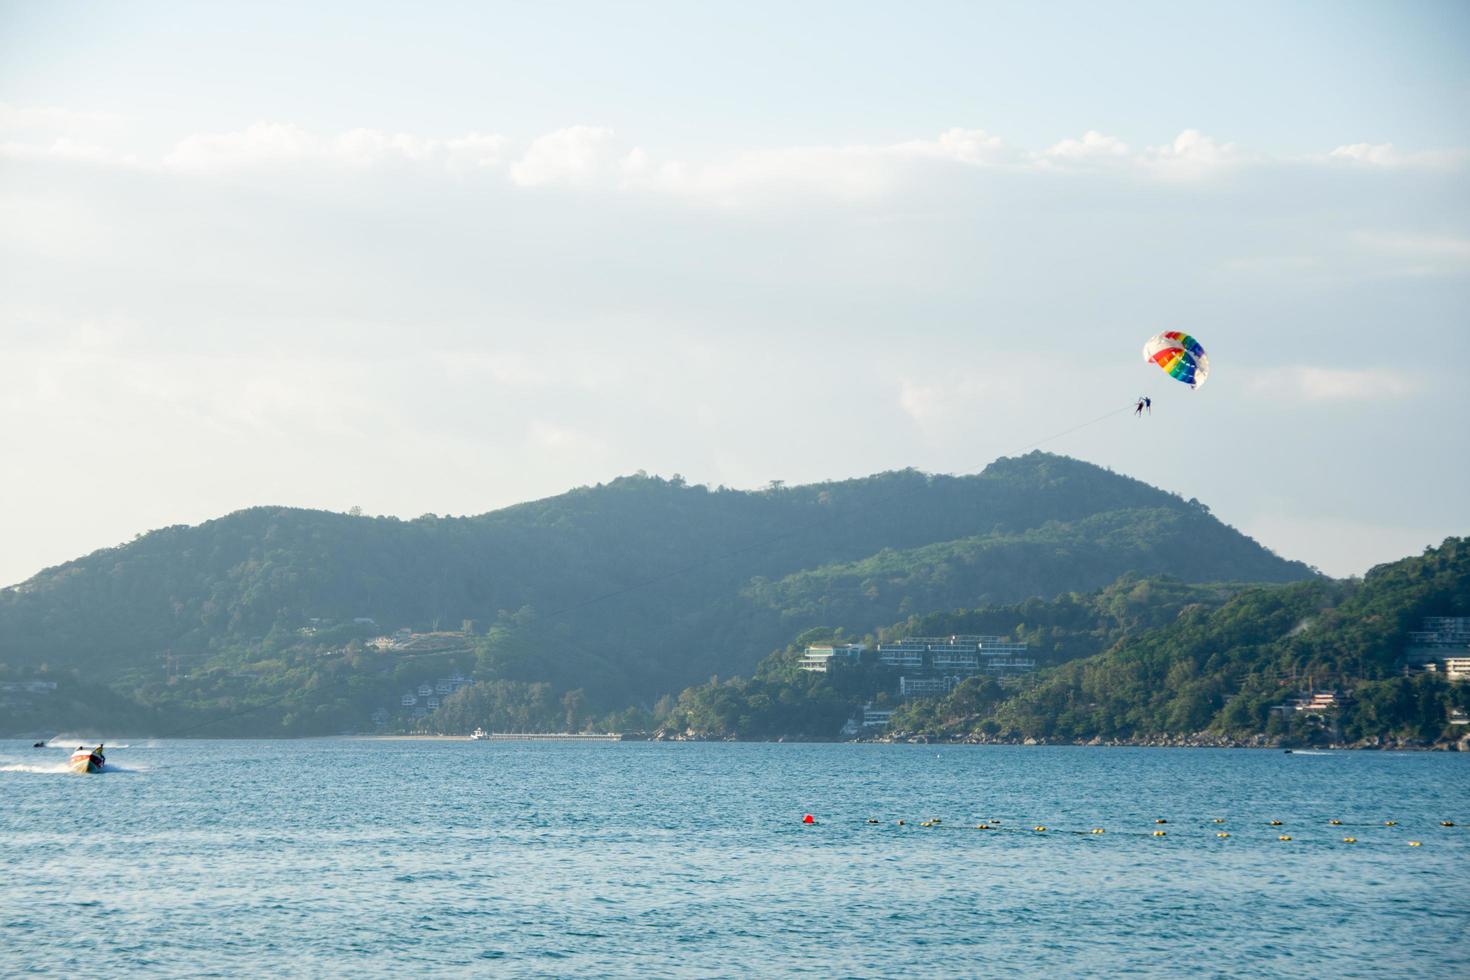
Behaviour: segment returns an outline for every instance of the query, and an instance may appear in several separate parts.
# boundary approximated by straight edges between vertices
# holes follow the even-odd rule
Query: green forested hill
[[[1278,588],[1245,590],[1217,609],[1192,608],[1172,624],[1123,641],[1106,653],[1060,667],[1040,684],[999,706],[990,721],[995,727],[1024,735],[1102,738],[1215,731],[1225,734],[1247,734],[1285,727],[1288,719],[1272,717],[1269,708],[1309,684],[1351,693],[1339,720],[1345,739],[1389,734],[1432,739],[1446,728],[1446,706],[1470,707],[1470,685],[1451,684],[1432,676],[1403,677],[1397,668],[1409,633],[1425,615],[1464,616],[1470,613],[1470,539],[1450,539],[1426,554],[1373,569],[1361,582],[1311,581]]]
[[[1017,531],[1001,531],[899,551],[889,549],[859,561],[827,565],[790,575],[776,582],[756,582],[746,591],[759,607],[777,612],[797,626],[810,622],[839,623],[865,629],[920,611],[971,607],[1057,593],[1055,582],[1068,581],[1070,589],[1091,590],[1112,583],[1122,569],[1145,575],[1168,574],[1191,582],[1233,577],[1256,581],[1286,581],[1295,575],[1263,575],[1257,563],[1258,545],[1210,517],[1204,508],[1150,507],[1113,510],[1070,521],[1055,521]]]
[[[948,477],[904,471],[833,483],[741,493],[639,475],[474,517],[375,518],[282,508],[251,508],[196,527],[170,527],[54,568],[0,594],[0,672],[10,677],[73,670],[163,713],[216,711],[284,694],[280,711],[262,713],[257,723],[300,732],[362,726],[367,710],[419,675],[453,668],[485,681],[549,686],[538,698],[577,690],[590,708],[606,710],[651,700],[714,674],[743,673],[801,629],[832,624],[867,630],[904,614],[1090,589],[1130,571],[1170,574],[1186,580],[1287,581],[1313,577],[1308,567],[1279,558],[1209,515],[1204,506],[1074,459],[1035,453],[994,463],[978,476]],[[364,652],[363,640],[396,627],[457,629],[472,620],[467,654],[417,659]],[[338,625],[308,633],[313,619]]]
[[[1449,709],[1470,710],[1470,683],[1453,683],[1431,674],[1403,675],[1402,653],[1423,616],[1470,616],[1470,539],[1450,539],[1426,554],[1375,568],[1361,581],[1314,580],[1275,586],[1193,585],[1170,579],[1124,578],[1097,592],[915,617],[879,633],[879,637],[965,633],[1006,634],[1026,641],[1047,669],[1018,691],[981,676],[965,681],[946,697],[906,701],[894,716],[893,729],[932,736],[1107,740],[1212,735],[1238,739],[1263,733],[1302,739],[1350,741],[1380,738],[1439,739],[1465,734],[1449,722]],[[851,668],[827,674],[802,674],[794,667],[801,648],[818,637],[809,634],[764,661],[754,676],[710,683],[686,690],[667,714],[666,724],[699,734],[756,738],[784,735],[828,737],[867,700],[892,707],[893,676],[879,668]],[[1270,710],[1310,687],[1343,695],[1341,707],[1322,718]]]

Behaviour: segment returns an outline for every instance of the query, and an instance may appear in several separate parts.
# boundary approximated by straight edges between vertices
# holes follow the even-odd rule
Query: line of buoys
[[[1086,830],[1054,830],[1045,825],[1038,824],[1029,828],[1030,832],[1039,833],[1071,834],[1083,836],[1106,834],[1105,828],[1097,827]],[[998,831],[1010,829],[1013,833],[1024,828],[1004,828],[999,818],[990,818],[974,825],[975,830]],[[1168,834],[1161,828],[1148,831],[1121,831],[1122,835],[1164,837]],[[925,828],[943,828],[943,818],[933,817],[920,822],[918,826]],[[813,814],[803,814],[801,822],[807,826],[818,822]],[[1337,817],[1328,821],[1329,826],[1342,827],[1349,826]],[[1360,840],[1354,836],[1347,836],[1340,839],[1343,844],[1356,844]],[[1278,835],[1277,840],[1283,842],[1293,842],[1293,835],[1283,833]],[[1217,839],[1230,839],[1232,834],[1222,830],[1215,833]],[[1438,822],[1439,826],[1449,828],[1456,826],[1455,821],[1443,820]],[[1283,821],[1275,819],[1268,821],[1268,826],[1283,827]],[[1397,826],[1399,822],[1387,819],[1382,825],[1388,827]],[[871,825],[882,823],[878,818],[867,818],[865,822]],[[1157,825],[1167,824],[1169,820],[1157,817],[1153,822]],[[1409,846],[1421,847],[1422,841],[1408,841]],[[896,825],[902,827],[907,825],[906,819],[897,819]],[[1212,818],[1212,823],[1221,824],[1227,821],[1223,818]],[[1369,826],[1369,824],[1355,824],[1355,826]]]

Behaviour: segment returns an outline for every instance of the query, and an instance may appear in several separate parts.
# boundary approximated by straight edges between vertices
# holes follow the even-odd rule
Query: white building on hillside
[[[860,661],[861,655],[867,648],[862,644],[845,644],[843,645],[818,645],[808,646],[798,662],[798,668],[803,671],[825,673],[836,667],[857,665]]]

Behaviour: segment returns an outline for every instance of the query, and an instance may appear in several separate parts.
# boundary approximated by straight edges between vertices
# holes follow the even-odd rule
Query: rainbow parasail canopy
[[[1208,378],[1208,358],[1201,344],[1190,335],[1177,331],[1166,331],[1149,339],[1144,346],[1143,352],[1145,360],[1155,363],[1172,377],[1195,388],[1200,387]]]

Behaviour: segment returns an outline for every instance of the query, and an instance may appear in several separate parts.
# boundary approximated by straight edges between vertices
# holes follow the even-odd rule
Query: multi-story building
[[[871,704],[866,704],[862,711],[862,728],[877,728],[887,726],[891,719],[893,713],[892,709],[873,708]]]
[[[899,677],[899,693],[901,697],[937,697],[948,693],[960,678],[949,676],[933,676],[913,677],[904,675]]]
[[[808,646],[805,652],[798,662],[798,668],[803,671],[825,673],[836,667],[857,665],[860,661],[861,655],[867,648],[864,644],[845,644],[841,645],[818,645]]]
[[[1470,680],[1470,656],[1462,657],[1444,657],[1424,665],[1424,671],[1443,673],[1448,681],[1461,681]]]
[[[1035,661],[1027,656],[1027,643],[1005,637],[982,635],[955,635],[947,637],[908,637],[893,643],[879,644],[878,657],[880,665],[909,671],[930,670],[944,674],[968,676],[983,672],[990,674],[1010,674],[1026,672],[1035,669]]]
[[[878,659],[881,666],[904,669],[920,669],[924,667],[927,647],[921,640],[910,640],[906,639],[895,643],[878,644]]]
[[[1470,679],[1470,617],[1424,617],[1421,622],[1421,629],[1408,634],[1409,643],[1404,652],[1404,663],[1407,671],[1419,670],[1442,673],[1450,680]]]
[[[1284,715],[1293,712],[1320,716],[1325,712],[1338,710],[1343,704],[1347,697],[1336,691],[1313,691],[1302,692],[1288,699],[1282,704],[1274,706],[1269,710]]]
[[[966,650],[957,651],[944,649],[931,652],[930,657],[932,667],[937,670],[946,671],[961,671],[967,673],[974,673],[980,671],[980,653]]]

